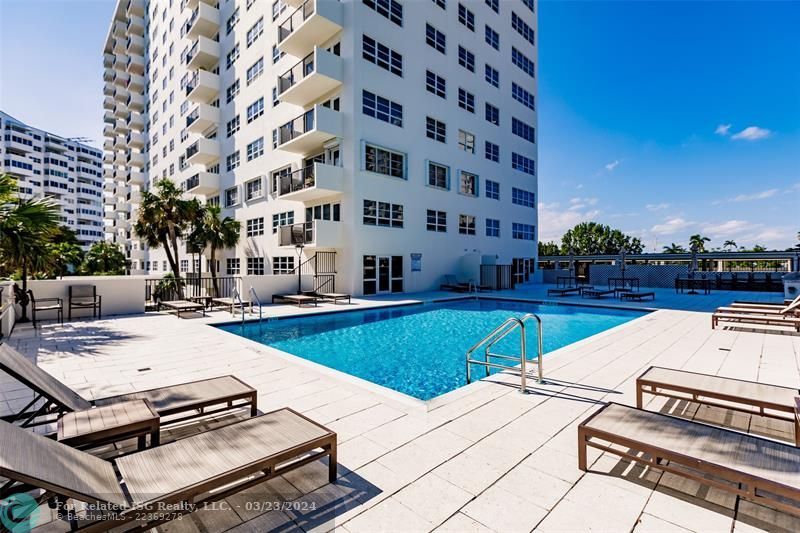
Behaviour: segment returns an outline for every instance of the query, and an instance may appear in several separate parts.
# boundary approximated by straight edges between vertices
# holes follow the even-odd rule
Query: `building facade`
[[[19,191],[23,198],[37,198],[46,197],[52,199],[60,208],[59,218],[62,224],[75,232],[83,249],[88,250],[92,243],[104,239],[103,178],[103,155],[100,150],[72,139],[67,139],[40,129],[34,128],[0,110],[0,173],[7,173],[17,178]]]
[[[107,229],[111,237],[127,245],[136,273],[160,274],[167,269],[161,250],[145,250],[130,230],[139,191],[168,176],[205,202],[216,203],[242,223],[241,245],[219,256],[221,274],[286,275],[319,252],[335,252],[336,290],[360,294],[425,290],[437,286],[446,274],[460,275],[479,263],[514,264],[520,274],[532,271],[537,243],[536,18],[534,0],[173,0],[119,0],[105,47],[106,164],[116,189],[114,216]],[[181,256],[181,268],[188,273],[198,268]]]

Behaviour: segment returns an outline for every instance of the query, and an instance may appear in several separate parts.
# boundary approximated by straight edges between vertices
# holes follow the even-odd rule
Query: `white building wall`
[[[512,151],[536,161],[537,146],[511,133],[512,115],[535,128],[536,113],[510,97],[512,80],[535,96],[536,82],[511,62],[512,45],[536,63],[537,49],[511,28],[512,10],[535,30],[537,17],[522,1],[500,0],[497,14],[484,1],[472,0],[461,2],[474,14],[474,32],[458,22],[459,2],[448,0],[444,10],[431,1],[404,1],[402,28],[358,0],[318,0],[307,24],[321,24],[321,29],[303,39],[303,46],[279,47],[293,50],[273,63],[273,46],[278,45],[279,26],[285,23],[302,4],[301,0],[291,0],[273,21],[273,4],[265,0],[176,1],[152,0],[147,7],[147,92],[148,185],[160,176],[171,176],[180,184],[199,172],[212,172],[213,186],[197,196],[205,201],[221,201],[224,214],[242,221],[241,245],[220,255],[221,272],[225,274],[227,257],[239,257],[241,275],[247,274],[247,257],[263,257],[268,275],[279,257],[290,257],[297,266],[295,247],[279,245],[279,234],[272,232],[273,215],[293,211],[295,224],[306,221],[306,209],[322,204],[339,204],[340,220],[319,222],[316,243],[305,247],[303,258],[311,257],[318,250],[336,250],[337,290],[360,294],[364,290],[362,264],[365,256],[403,256],[403,291],[424,290],[437,286],[444,274],[458,273],[460,258],[466,254],[496,255],[498,263],[507,264],[514,259],[534,259],[537,240],[512,239],[512,223],[538,224],[536,209],[511,203],[512,186],[538,193],[536,177],[511,168]],[[303,167],[303,159],[323,151],[324,135],[302,152],[273,147],[273,130],[334,96],[339,98],[339,112],[316,116],[317,127],[328,117],[342,122],[332,142],[339,142],[342,171],[341,182],[325,196],[297,201],[272,192],[272,172],[290,164],[295,171]],[[219,76],[218,96],[205,111],[219,120],[202,132],[181,133],[198,102],[187,100],[181,80],[194,73],[181,59],[183,51],[192,47],[194,38],[181,37],[181,29],[195,7],[213,15],[218,7],[219,27],[205,35],[219,40],[219,64],[206,66]],[[340,85],[327,92],[319,88],[301,106],[285,101],[274,107],[272,93],[279,77],[313,51],[314,40],[321,50],[338,43],[341,66]],[[406,171],[403,180],[365,170],[364,143],[372,143],[404,154]],[[402,78],[361,58],[363,33],[403,55]],[[362,114],[362,93],[364,89],[403,105],[402,128]],[[403,205],[404,217],[402,229],[364,225],[364,199]],[[210,139],[220,154],[217,160],[180,169],[179,158],[195,140]],[[450,189],[440,190],[426,185],[426,162],[430,160],[450,167]],[[163,274],[164,251],[150,250],[142,254],[136,272]],[[477,198],[458,194],[458,173],[462,169],[479,175]],[[444,56],[425,43],[426,20],[446,34],[447,48]],[[447,79],[446,100],[430,94],[425,88],[426,69]],[[434,117],[447,125],[445,144],[426,138],[426,116]],[[426,231],[427,209],[447,212],[447,232]],[[476,235],[460,235],[457,224],[460,213],[476,217]],[[250,200],[243,199],[246,181],[262,177],[263,196]],[[475,154],[458,149],[458,129],[463,129],[475,135]],[[475,96],[475,113],[458,108],[458,87],[463,87]],[[458,64],[459,43],[475,55],[474,74]],[[263,136],[264,155],[247,162],[247,145]],[[247,106],[264,97],[264,115],[247,123]],[[264,234],[248,238],[246,221],[264,217]],[[486,101],[500,109],[499,127],[484,119]],[[499,52],[484,41],[486,23],[500,35]],[[492,86],[483,77],[486,62],[499,72],[499,89]],[[484,158],[485,140],[500,146],[500,162]],[[264,31],[248,48],[247,32],[263,16]],[[486,218],[500,219],[500,237],[486,237]],[[500,183],[500,200],[485,197],[487,178]],[[264,72],[248,84],[247,71],[262,56]],[[241,202],[226,206],[225,190],[238,186]],[[411,274],[411,253],[422,253],[422,271]],[[239,151],[240,166],[228,172],[226,157]],[[239,92],[230,103],[226,101],[226,89],[239,79]],[[225,125],[238,114],[239,130],[229,138]],[[226,57],[238,42],[240,56],[228,69]],[[238,8],[238,21],[228,34],[225,24]],[[129,12],[128,0],[120,0],[116,16]],[[325,41],[318,37],[329,27],[341,27]],[[114,24],[105,50],[114,49]],[[303,27],[295,23],[293,37],[299,36]],[[325,67],[318,56],[315,72]],[[127,246],[141,247],[134,237]],[[192,263],[182,256],[189,271]],[[125,237],[124,229],[114,235]]]

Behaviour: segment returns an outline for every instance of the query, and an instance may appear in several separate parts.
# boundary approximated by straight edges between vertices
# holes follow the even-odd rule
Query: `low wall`
[[[62,279],[50,280],[28,280],[28,288],[32,290],[36,298],[47,298],[58,297],[64,300],[64,317],[66,321],[68,314],[68,287],[72,285],[95,285],[97,294],[102,297],[102,316],[145,313],[145,276],[69,276]],[[72,312],[73,318],[92,316],[92,309],[77,309]],[[47,319],[55,318],[53,311],[42,315]]]

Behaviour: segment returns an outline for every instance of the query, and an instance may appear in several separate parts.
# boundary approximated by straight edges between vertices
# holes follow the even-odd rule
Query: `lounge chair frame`
[[[655,300],[655,292],[653,291],[637,292],[639,291],[627,291],[620,294],[620,300],[631,300],[642,301],[644,298],[649,297],[653,300]]]
[[[316,308],[321,299],[320,297],[298,294],[291,295],[281,294],[276,294],[272,296],[272,302],[273,304],[281,302],[294,304],[300,307],[313,304]]]
[[[97,290],[95,285],[70,285],[68,289],[68,319],[71,320],[73,309],[92,309],[92,317],[101,318],[102,302],[102,296],[97,294]]]
[[[565,296],[572,293],[582,294],[584,289],[589,289],[589,287],[566,287],[562,288],[549,288],[547,291],[547,296],[555,295],[558,296]]]
[[[192,403],[182,407],[164,408],[158,410],[162,426],[175,424],[228,411],[249,407],[251,416],[257,416],[257,391],[239,379],[232,375],[200,380],[109,397],[90,401],[86,400],[63,384],[64,391],[52,390],[48,392],[36,384],[34,379],[21,373],[21,369],[8,366],[0,360],[0,369],[33,391],[35,397],[22,410],[14,414],[0,417],[0,420],[13,423],[21,423],[21,427],[34,427],[52,422],[66,412],[89,409],[94,406],[105,405],[128,399],[133,395],[146,396],[151,393],[170,390],[179,387],[197,385],[217,380],[232,379],[242,385],[245,390]],[[33,363],[26,360],[40,372],[45,372]],[[191,413],[185,416],[170,418],[183,413]],[[0,349],[11,350],[6,347],[0,345]],[[215,406],[221,406],[213,409],[207,409]],[[51,376],[52,381],[58,381]]]
[[[337,457],[337,434],[300,413],[287,407],[263,414],[258,419],[282,411],[287,411],[325,431],[322,436],[290,447],[277,453],[231,470],[225,473],[188,487],[181,491],[162,495],[149,501],[123,508],[117,505],[111,505],[111,519],[79,525],[74,519],[70,521],[71,531],[80,531],[88,533],[104,532],[131,522],[137,522],[134,527],[125,532],[142,532],[175,519],[163,517],[172,513],[159,513],[156,509],[154,514],[162,517],[145,523],[140,521],[137,515],[153,511],[145,506],[162,503],[173,505],[187,503],[199,508],[204,504],[220,500],[323,458],[329,457],[329,483],[336,483],[338,462]],[[0,474],[12,480],[0,487],[0,498],[15,493],[41,488],[45,491],[37,500],[40,504],[46,500],[54,500],[63,504],[70,498],[89,503],[97,502],[94,498],[74,492],[67,487],[59,487],[33,478],[21,472],[0,470]],[[218,428],[223,429],[257,420],[252,418]],[[180,440],[164,446],[181,445]],[[215,429],[205,433],[213,436]],[[117,477],[122,477],[117,467]]]
[[[587,450],[590,447],[622,457],[631,461],[696,481],[702,485],[711,486],[737,495],[742,498],[777,509],[795,516],[800,516],[800,494],[797,490],[779,483],[718,464],[713,464],[645,442],[628,438],[606,431],[588,426],[591,421],[602,414],[606,409],[616,405],[630,409],[634,408],[611,402],[599,409],[582,422],[578,427],[578,468],[588,473]],[[688,424],[710,427],[718,431],[742,437],[740,433],[721,428],[657,413],[650,413],[661,417],[675,419]],[[779,445],[779,443],[751,435],[743,435],[749,440]],[[789,504],[770,496],[775,495],[798,502],[797,506]],[[710,479],[701,474],[713,475],[718,479]],[[625,447],[627,451],[612,447],[614,445]],[[594,441],[594,439],[610,443],[602,444]]]
[[[800,398],[800,389],[770,385],[752,381],[728,378],[699,373],[654,366],[650,367],[636,379],[636,407],[643,410],[643,395],[646,393],[678,400],[690,401],[704,405],[750,414],[757,414],[763,417],[795,423],[795,445],[800,447],[800,415],[797,411],[797,406],[792,404],[784,404],[727,394],[721,392],[647,378],[648,373],[654,369],[661,369],[688,374],[728,380],[733,382],[737,382],[769,386],[786,390]],[[743,407],[711,401],[716,400],[738,404]],[[746,407],[757,408],[757,412]],[[777,411],[778,413],[766,411]]]
[[[771,315],[760,315],[737,313],[720,313],[714,312],[711,317],[712,330],[716,328],[720,322],[728,322],[736,324],[787,326],[794,328],[796,332],[800,333],[800,318],[796,318],[790,315],[783,315],[779,316]]]
[[[206,317],[206,307],[201,303],[188,300],[178,300],[174,301],[159,301],[158,305],[165,307],[168,309],[176,312],[176,315],[179,319],[182,312],[192,312],[201,311],[203,316]]]

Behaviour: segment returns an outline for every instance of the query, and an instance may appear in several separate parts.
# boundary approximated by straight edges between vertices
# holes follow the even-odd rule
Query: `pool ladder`
[[[467,383],[471,383],[471,365],[477,365],[485,367],[487,378],[490,374],[490,368],[495,368],[520,372],[520,392],[525,393],[528,374],[526,364],[535,362],[537,366],[537,383],[543,383],[543,372],[542,361],[543,357],[542,338],[542,322],[539,316],[530,312],[521,317],[510,317],[468,350],[466,354],[466,369]],[[520,354],[516,356],[494,353],[490,352],[493,346],[518,328],[520,332]],[[530,320],[537,320],[537,356],[535,360],[527,359],[526,323]],[[515,366],[510,366],[492,362],[490,358],[514,361],[519,364],[519,369]],[[484,359],[473,359],[473,353],[484,346]]]
[[[259,322],[261,322],[263,318],[262,315],[262,306],[259,298],[254,288],[251,286],[249,290],[251,296],[254,302],[258,305],[259,311]]]

